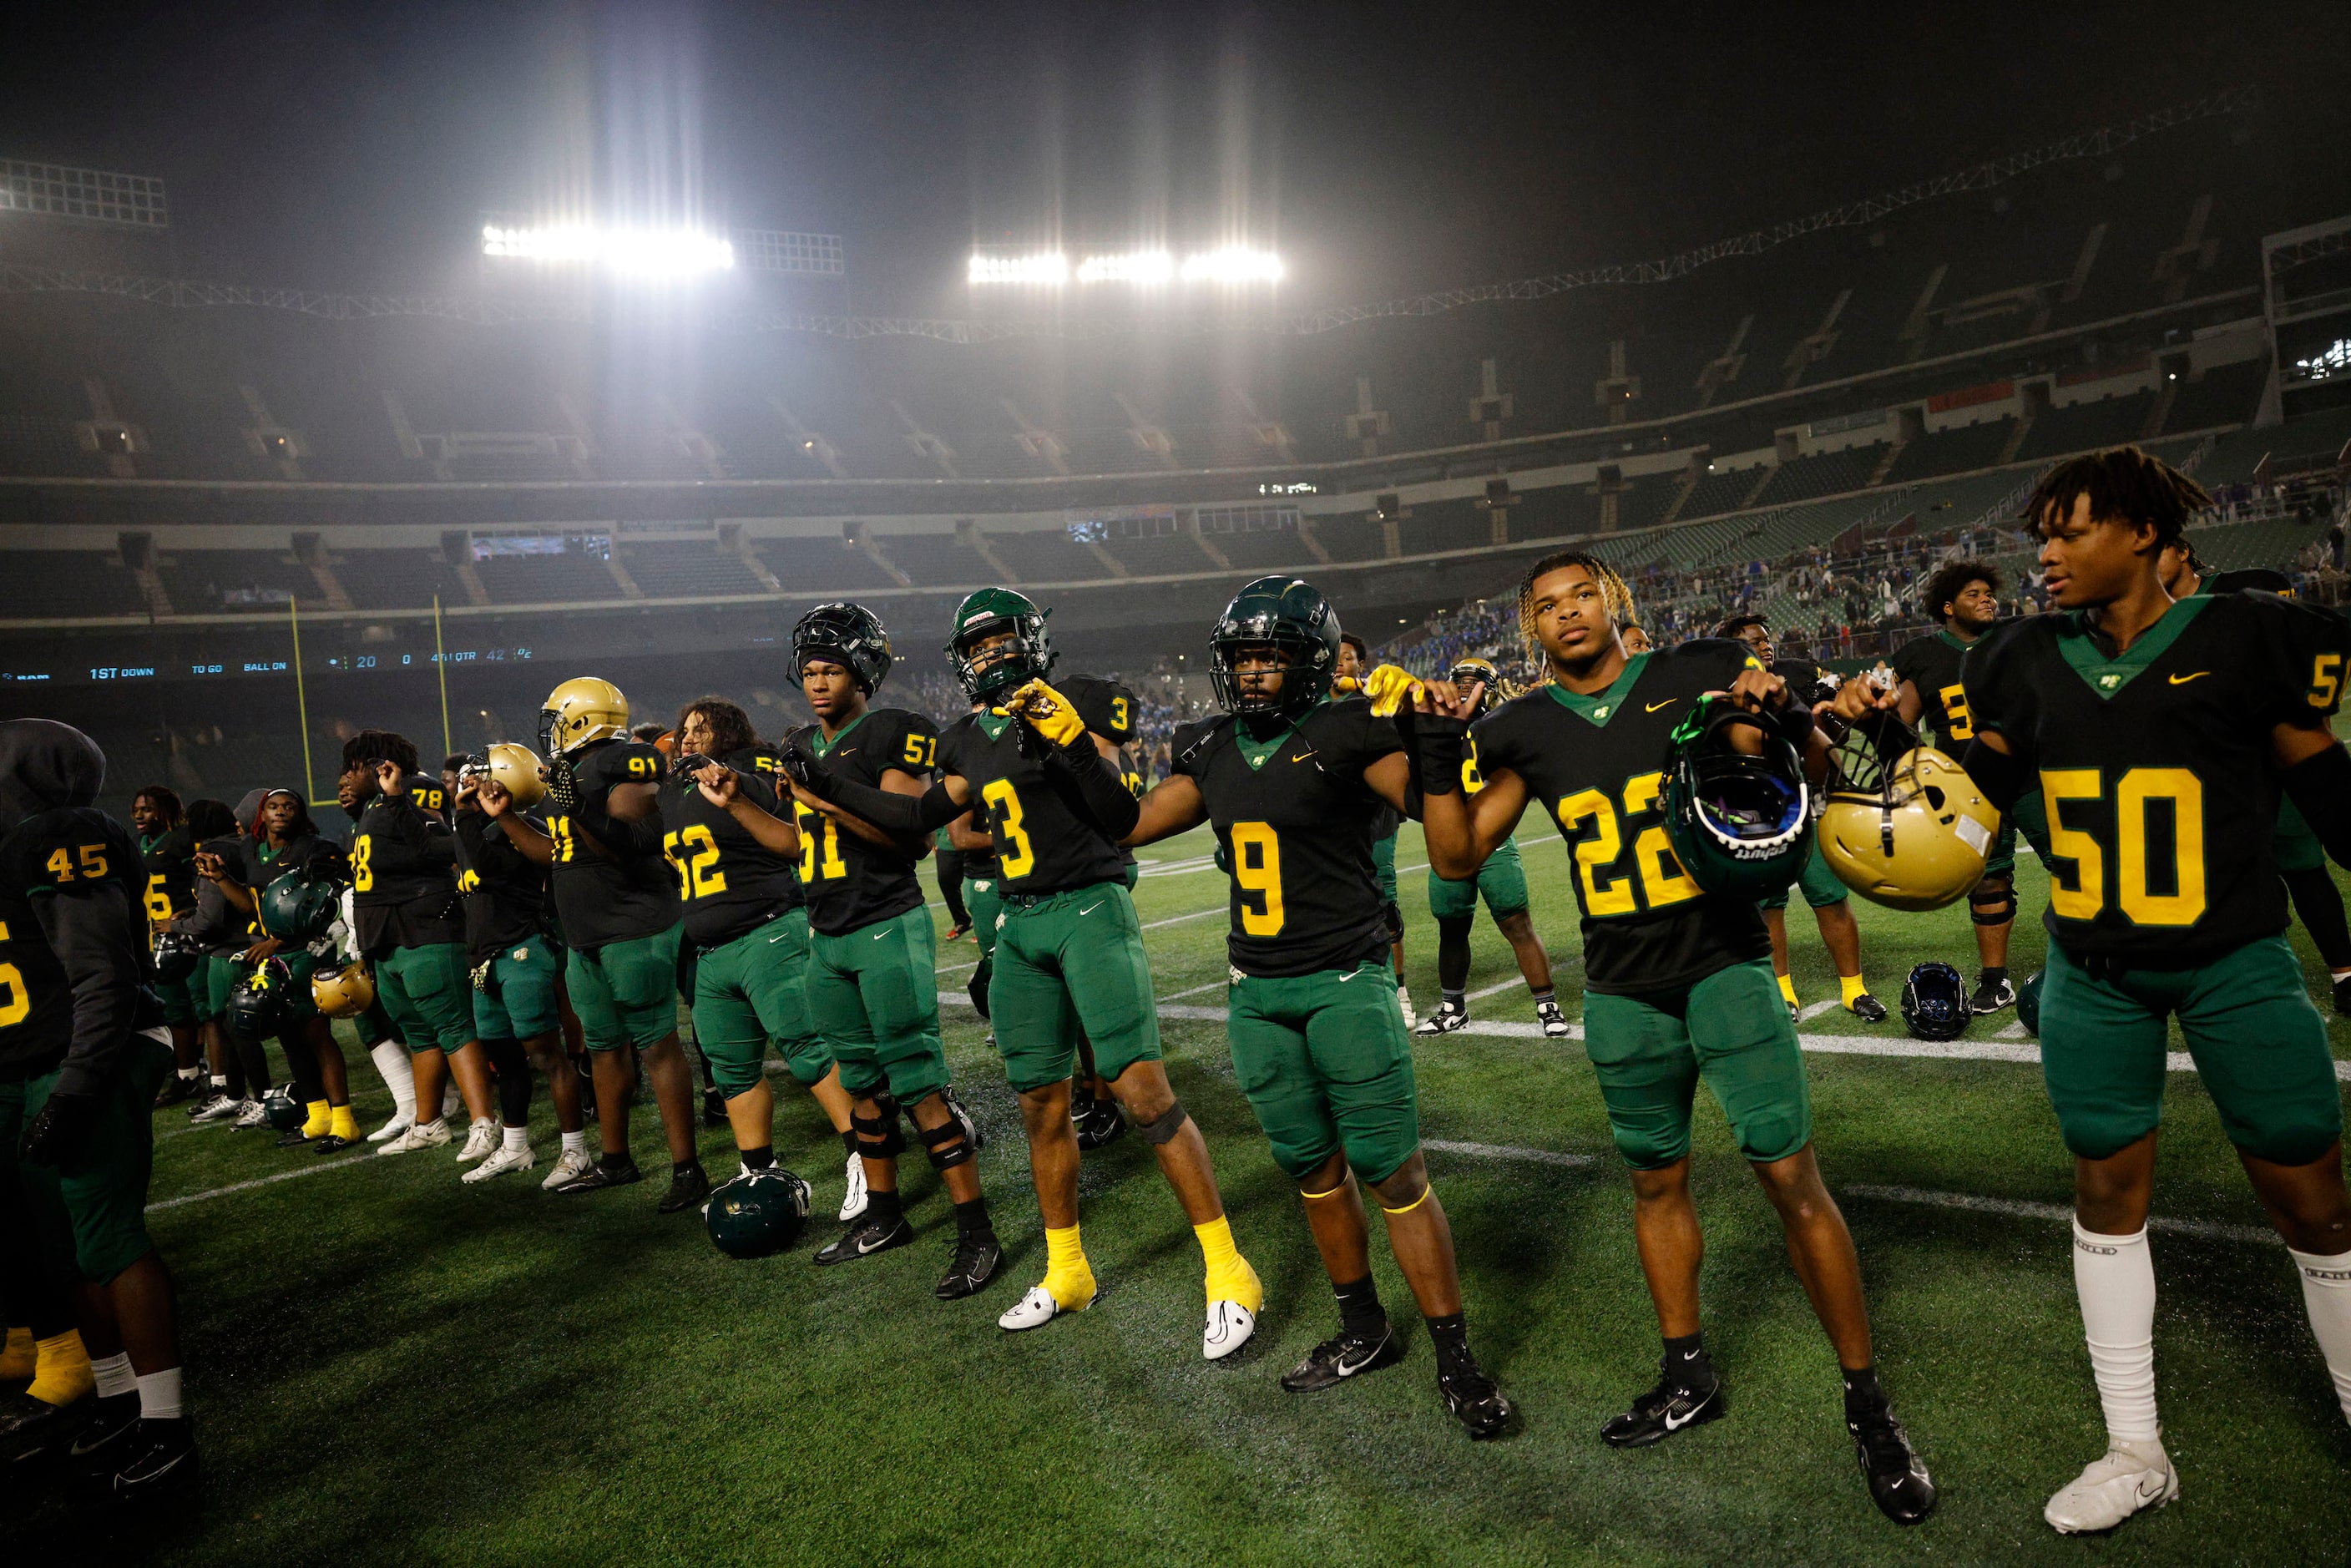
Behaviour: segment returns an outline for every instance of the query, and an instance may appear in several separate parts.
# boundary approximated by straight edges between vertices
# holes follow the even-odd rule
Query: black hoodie
[[[0,1081],[18,1081],[58,1070],[55,1093],[94,1094],[121,1075],[134,1033],[162,1022],[162,1009],[148,987],[152,967],[141,897],[144,873],[136,841],[123,826],[91,806],[104,779],[105,762],[96,744],[72,727],[44,720],[10,720],[0,723]]]

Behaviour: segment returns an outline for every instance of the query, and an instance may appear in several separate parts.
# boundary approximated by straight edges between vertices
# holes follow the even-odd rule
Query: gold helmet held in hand
[[[338,967],[318,969],[311,977],[312,1000],[319,1012],[326,1018],[339,1019],[357,1017],[374,1003],[377,992],[371,972],[364,962],[356,961]]]
[[[1818,848],[1837,876],[1853,891],[1872,902],[1907,912],[1941,908],[1964,897],[1980,880],[2001,816],[1961,768],[1945,752],[1921,746],[1907,730],[1890,723],[1875,744],[1858,729],[1838,747],[1829,792],[1818,827]],[[1883,760],[1880,746],[1898,751],[1890,766]]]
[[[576,677],[560,683],[548,696],[540,716],[539,738],[541,752],[550,758],[566,756],[578,748],[599,740],[616,737],[625,738],[629,733],[630,706],[624,694],[615,685],[597,677]]]
[[[546,796],[546,784],[541,759],[528,747],[515,743],[497,743],[487,748],[487,776],[503,789],[517,810],[528,810]]]

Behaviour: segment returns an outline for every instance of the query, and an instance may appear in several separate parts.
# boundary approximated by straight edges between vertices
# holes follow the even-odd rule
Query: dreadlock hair
[[[1938,569],[1924,585],[1919,609],[1931,620],[1942,621],[1947,608],[1972,582],[1982,581],[1996,596],[2002,586],[2002,577],[1997,567],[1989,562],[1970,559],[1952,561]]]
[[[757,733],[746,711],[733,702],[716,696],[706,696],[693,700],[680,710],[674,731],[682,736],[688,718],[699,712],[711,730],[713,740],[711,756],[723,758],[757,745]]]
[[[2060,463],[2043,476],[2023,505],[2022,517],[2035,532],[2071,515],[2077,497],[2087,495],[2091,517],[2152,526],[2158,549],[2180,541],[2189,517],[2213,505],[2212,497],[2195,480],[2133,444],[2081,455]]]
[[[176,827],[183,822],[184,815],[182,800],[177,792],[164,785],[152,784],[140,789],[133,800],[144,799],[150,800],[162,814],[167,827]]]
[[[357,767],[371,768],[377,761],[391,761],[399,765],[403,774],[416,774],[420,769],[420,757],[414,743],[394,732],[368,729],[354,734],[344,744],[342,750],[342,768],[347,772]]]
[[[1573,568],[1582,570],[1598,585],[1612,623],[1621,625],[1635,617],[1631,592],[1615,569],[1596,556],[1578,549],[1552,552],[1535,560],[1522,577],[1516,598],[1521,643],[1531,668],[1540,673],[1536,685],[1547,684],[1552,678],[1549,658],[1534,630],[1534,586],[1541,578],[1554,571]]]

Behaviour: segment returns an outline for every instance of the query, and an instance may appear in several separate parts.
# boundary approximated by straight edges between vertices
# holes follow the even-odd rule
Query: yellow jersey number
[[[72,881],[78,874],[85,880],[98,880],[106,877],[110,870],[103,844],[84,844],[70,852],[62,846],[55,850],[44,865],[56,882],[62,884]]]
[[[837,822],[831,817],[795,801],[796,822],[800,835],[801,849],[799,871],[803,884],[813,883],[820,877],[831,880],[846,876],[848,868],[840,850]]]
[[[665,836],[664,853],[678,875],[682,900],[724,893],[727,887],[725,873],[716,868],[721,852],[709,828],[698,823]]]
[[[1232,879],[1241,892],[1240,916],[1243,935],[1268,938],[1279,935],[1287,920],[1282,894],[1280,846],[1275,829],[1264,822],[1235,822],[1229,831]]]
[[[576,841],[569,816],[549,819],[546,829],[552,842],[551,857],[556,863],[570,863],[576,857]]]
[[[2053,859],[2073,862],[2071,883],[2059,868],[2052,866],[2050,901],[2059,918],[2092,921],[2112,904],[2136,926],[2180,927],[2195,925],[2207,907],[2202,785],[2197,775],[2186,768],[2145,767],[2126,769],[2113,784],[2115,875],[2108,877],[2104,846],[2088,831],[2065,825],[2061,808],[2067,801],[2096,801],[2107,798],[2102,771],[2096,768],[2043,769],[2041,775]],[[2150,875],[2149,807],[2158,801],[2168,802],[2175,886],[2170,893],[2155,893]]]
[[[990,830],[998,844],[999,874],[1005,881],[1017,881],[1029,874],[1035,867],[1034,849],[1023,828],[1023,809],[1011,781],[999,779],[982,787],[981,799],[988,809]]]
[[[358,892],[371,891],[373,886],[373,876],[371,865],[371,835],[361,834],[355,837],[350,852],[350,861],[353,891]]]
[[[1938,695],[1943,706],[1947,726],[1946,741],[1971,741],[1973,735],[1971,712],[1967,702],[1963,685],[1956,683],[1939,689]]]
[[[1674,854],[1662,822],[1651,824],[1633,838],[1633,867],[1614,878],[1604,879],[1603,873],[1619,862],[1625,846],[1618,803],[1625,820],[1656,812],[1665,777],[1660,770],[1627,779],[1615,803],[1598,789],[1588,789],[1560,800],[1555,815],[1571,842],[1586,912],[1593,918],[1625,915],[1669,906],[1697,897],[1701,892]],[[1589,837],[1582,833],[1586,821],[1593,825]]]
[[[2339,652],[2318,654],[2314,659],[2312,684],[2305,696],[2309,706],[2322,711],[2331,708],[2341,695],[2344,657]]]
[[[165,886],[165,873],[157,873],[150,874],[143,899],[144,905],[151,923],[160,926],[172,919],[174,914]]]
[[[0,1029],[13,1027],[23,1022],[32,1011],[29,991],[18,968],[13,964],[0,963]],[[5,939],[5,926],[0,926],[0,939]]]
[[[905,766],[911,768],[927,770],[935,768],[936,737],[919,734],[907,734],[904,738],[902,759]]]

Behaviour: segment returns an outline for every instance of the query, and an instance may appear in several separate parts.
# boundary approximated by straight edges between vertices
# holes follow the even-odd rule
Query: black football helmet
[[[1337,667],[1342,629],[1334,609],[1319,591],[1300,579],[1270,576],[1252,580],[1238,592],[1219,618],[1209,637],[1211,685],[1221,706],[1239,717],[1280,716],[1293,718],[1308,711],[1328,693]],[[1270,697],[1242,690],[1233,663],[1242,649],[1270,647],[1277,651],[1283,676],[1280,691]]]
[[[810,658],[820,656],[842,664],[851,671],[861,690],[870,697],[886,677],[894,662],[889,634],[879,618],[862,606],[842,601],[818,605],[794,623],[791,644],[794,674],[797,678]]]
[[[1922,1040],[1948,1041],[1964,1034],[1973,1015],[1965,984],[1958,969],[1945,962],[1930,961],[1916,966],[1905,982],[1900,1008],[1910,1034]]]

